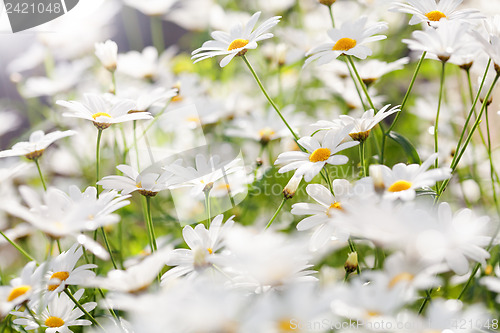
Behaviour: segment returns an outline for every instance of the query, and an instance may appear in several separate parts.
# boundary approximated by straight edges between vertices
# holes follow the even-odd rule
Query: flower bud
[[[329,7],[333,5],[336,1],[337,0],[319,0],[320,3],[326,6],[330,6]]]
[[[381,165],[377,165],[373,164],[375,165],[370,165],[369,170],[370,177],[372,178],[375,192],[380,195],[384,193],[385,191],[385,186],[383,178],[382,169]]]
[[[358,257],[357,252],[353,252],[348,254],[348,257],[346,261],[344,266],[346,273],[350,274],[357,270],[358,266]]]
[[[294,196],[297,189],[303,177],[304,176],[296,176],[294,175],[285,187],[283,191],[284,196],[286,199],[290,199]]]

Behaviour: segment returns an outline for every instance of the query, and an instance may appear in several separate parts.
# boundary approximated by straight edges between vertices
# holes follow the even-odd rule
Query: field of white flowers
[[[15,332],[262,333],[311,332],[495,332],[499,329],[500,301],[499,205],[500,187],[500,89],[500,4],[495,0],[107,0],[91,15],[56,20],[38,30],[2,36],[0,55],[25,44],[1,66],[10,80],[0,95],[0,333]]]

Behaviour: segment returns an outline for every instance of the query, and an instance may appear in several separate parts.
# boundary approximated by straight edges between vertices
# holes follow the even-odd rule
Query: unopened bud
[[[384,193],[385,191],[385,186],[383,178],[382,167],[381,165],[377,165],[373,164],[375,165],[370,165],[369,170],[370,177],[372,178],[375,192],[380,195]]]
[[[296,176],[294,175],[285,187],[283,191],[284,196],[286,199],[290,199],[294,196],[299,185],[302,179],[302,176]]]
[[[344,266],[345,270],[348,274],[352,273],[357,270],[358,266],[358,257],[357,252],[353,252],[348,254],[348,257],[346,261]]]
[[[203,187],[203,192],[206,194],[210,192],[212,189],[214,185],[214,184],[215,183],[211,182],[207,184],[206,184],[204,188]]]

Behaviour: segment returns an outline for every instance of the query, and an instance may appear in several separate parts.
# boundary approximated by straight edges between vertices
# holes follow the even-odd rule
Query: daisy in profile
[[[400,111],[399,106],[395,106],[389,109],[390,103],[381,109],[375,115],[373,108],[365,112],[360,118],[356,118],[346,115],[339,115],[340,123],[338,120],[330,121],[320,121],[313,125],[314,128],[325,130],[336,130],[340,126],[345,126],[354,125],[354,127],[349,134],[349,135],[353,140],[362,142],[367,139],[372,128],[376,126],[380,122],[387,117],[392,114]]]
[[[411,14],[413,15],[408,24],[413,25],[423,22],[426,22],[430,25],[435,24],[441,20],[465,20],[480,19],[484,18],[477,9],[472,9],[456,10],[459,5],[464,1],[462,0],[405,0],[407,1],[394,3],[395,6],[389,10]]]
[[[273,34],[266,31],[278,24],[281,17],[278,16],[272,17],[264,22],[254,30],[255,25],[262,12],[256,12],[245,25],[240,24],[232,27],[230,33],[219,31],[214,31],[211,35],[214,40],[207,41],[199,48],[192,52],[192,59],[195,59],[194,63],[216,56],[225,55],[219,65],[224,68],[234,57],[244,55],[248,50],[257,48],[257,42],[273,37]]]
[[[308,151],[307,152],[299,151],[294,151],[281,153],[275,162],[275,165],[286,164],[279,169],[279,173],[284,173],[292,170],[296,170],[295,175],[299,177],[303,175],[306,182],[310,182],[323,168],[326,164],[337,165],[342,165],[348,163],[348,157],[344,155],[335,155],[339,152],[345,149],[350,148],[359,144],[357,141],[344,141],[349,138],[349,134],[355,125],[349,125],[338,131],[330,131],[326,134],[321,142],[313,137],[303,137],[297,142]]]
[[[97,268],[97,266],[92,264],[85,264],[75,268],[76,264],[83,254],[83,251],[79,244],[74,244],[69,250],[64,252],[59,255],[49,263],[49,268],[47,272],[47,289],[50,291],[61,292],[69,285],[82,285],[89,280],[95,278],[95,273],[89,269]]]
[[[37,329],[40,327],[46,328],[45,332],[50,333],[70,333],[74,332],[68,327],[73,326],[88,326],[92,324],[91,321],[84,319],[78,319],[84,314],[81,310],[75,307],[75,305],[71,299],[66,294],[62,293],[52,298],[48,303],[46,307],[41,314],[35,314],[36,321],[28,311],[24,312],[14,312],[13,314],[21,318],[14,319],[15,324],[24,326],[26,331]],[[87,312],[92,311],[98,304],[94,302],[89,302],[81,305]],[[83,295],[85,289],[80,289],[72,296],[78,301]]]
[[[117,60],[118,48],[117,43],[111,40],[108,40],[103,43],[95,43],[95,54],[102,64],[108,71],[113,72],[116,70],[117,64]]]
[[[30,135],[29,141],[25,142],[19,142],[12,146],[11,150],[5,150],[0,152],[0,157],[23,156],[31,160],[35,160],[42,156],[46,148],[54,142],[62,138],[70,136],[75,134],[76,132],[70,130],[62,132],[63,131],[57,131],[46,134],[41,130],[37,130]]]
[[[171,181],[174,176],[171,172],[167,171],[159,172],[154,172],[150,169],[146,169],[139,173],[135,169],[128,165],[118,165],[117,169],[122,172],[125,176],[114,175],[105,177],[98,182],[98,185],[102,185],[104,189],[111,189],[121,191],[122,194],[129,194],[137,190],[142,195],[151,197],[156,196],[158,192],[166,189],[171,185]]]
[[[410,49],[416,51],[429,52],[440,60],[444,62],[448,61],[453,56],[459,56],[468,55],[473,52],[477,51],[477,44],[473,42],[470,42],[471,38],[469,34],[470,26],[462,22],[451,21],[442,23],[436,28],[428,28],[423,31],[418,30],[413,32],[412,35],[413,39],[403,39],[402,41],[407,44]]]
[[[64,101],[60,100],[55,103],[71,110],[71,112],[64,113],[63,116],[81,118],[89,120],[100,130],[110,127],[112,124],[141,119],[152,119],[150,112],[128,113],[135,108],[135,102],[128,100],[120,100],[113,104],[106,100],[102,95],[92,94],[85,94],[83,103],[75,101]]]
[[[416,190],[425,187],[433,186],[437,181],[441,181],[451,177],[451,168],[441,168],[428,170],[434,162],[438,155],[433,153],[429,158],[420,165],[416,164],[407,165],[403,163],[395,164],[392,169],[382,165],[374,165],[370,167],[370,174],[376,175],[380,175],[382,179],[373,179],[374,183],[377,184],[377,188],[384,188],[384,197],[390,199],[394,199],[411,200],[415,198],[416,194]],[[381,168],[377,171],[371,172],[375,168]]]
[[[360,59],[364,59],[368,56],[372,54],[372,50],[363,44],[375,41],[381,40],[386,38],[386,36],[377,34],[387,29],[388,25],[384,22],[379,22],[366,27],[367,17],[362,17],[355,21],[347,21],[338,29],[330,29],[327,33],[332,42],[325,43],[315,47],[308,52],[305,56],[310,56],[305,62],[304,66],[315,60],[318,60],[318,65],[325,64],[344,54],[354,56]]]

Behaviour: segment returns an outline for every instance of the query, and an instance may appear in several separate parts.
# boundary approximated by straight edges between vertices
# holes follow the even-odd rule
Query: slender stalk
[[[206,224],[207,229],[210,227],[211,213],[210,193],[210,191],[205,191],[205,206],[207,215],[207,219]]]
[[[156,251],[157,250],[157,246],[154,228],[154,226],[151,213],[151,202],[150,204],[151,197],[147,196],[146,197],[146,221],[149,233],[151,238],[150,237],[151,247],[152,253]]]
[[[115,70],[111,71],[112,85],[112,90],[111,92],[116,95],[116,88],[117,88],[116,84],[116,80],[115,71],[113,71]]]
[[[329,13],[332,24],[332,27],[335,28],[335,22],[333,14],[333,8],[332,8],[333,6],[331,5],[327,7],[329,7]]]
[[[267,224],[265,229],[267,230],[271,225],[274,221],[280,212],[284,205],[287,199],[284,197],[281,202],[279,206],[274,214]]]
[[[275,110],[295,139],[296,140],[300,139],[299,138],[298,136],[288,123],[275,103],[271,98],[265,89],[262,83],[257,74],[248,60],[244,54],[242,58],[249,69],[260,88],[263,93],[271,105]]]
[[[134,143],[133,143],[136,154],[136,157],[137,169],[140,173],[140,161],[138,147],[137,128],[137,120],[133,120],[133,129]]]
[[[100,179],[100,145],[102,134],[103,129],[98,129],[97,141],[96,146],[96,183],[97,197],[99,197],[99,185],[97,185],[97,183]]]
[[[39,327],[36,329],[38,333],[39,331],[39,330],[42,326],[42,324],[36,316],[35,314],[29,306],[27,301],[26,303],[25,301],[24,305],[30,315]]]
[[[0,230],[0,235],[4,237],[6,241],[7,241],[13,246],[24,256],[31,261],[37,261],[24,250],[18,245],[8,237]]]
[[[45,191],[47,191],[47,187],[39,164],[38,158],[36,158],[32,161],[34,161],[38,171],[43,187]]]
[[[153,16],[150,20],[151,36],[152,34],[153,45],[154,45],[160,54],[165,49],[164,38],[163,33],[162,20],[160,16]]]
[[[492,150],[491,139],[489,122],[487,101],[483,102],[486,104],[485,113],[486,126],[487,134],[487,151],[489,159],[491,184],[493,193],[493,200],[498,214],[500,217],[500,208],[498,204],[498,200],[496,191],[495,180],[495,169],[492,156]]]
[[[110,256],[111,261],[113,265],[114,269],[118,269],[118,268],[115,261],[113,256],[113,252],[111,248],[105,231],[103,227],[100,227],[100,228],[105,245],[108,252]]]
[[[370,97],[366,86],[362,80],[350,55],[346,55],[346,57],[351,66],[358,81],[364,93],[371,108],[375,111],[376,111],[376,109]]]
[[[460,146],[457,146],[457,152],[454,157],[451,164],[452,173],[455,171],[467,147],[471,140],[473,135],[481,120],[483,114],[486,107],[486,103],[483,103],[482,107],[475,122],[474,123],[467,137],[463,146],[459,151]],[[449,183],[450,177],[444,181],[439,189],[437,194],[435,198],[435,203],[437,201]],[[486,95],[485,100],[486,101],[488,100],[500,76],[498,72]],[[473,113],[471,109],[470,114]]]
[[[62,253],[62,248],[60,242],[60,240],[58,239],[56,239],[56,243],[58,248],[59,253]]]
[[[365,159],[364,142],[360,142],[359,146],[360,162],[361,167],[363,175],[363,177],[365,177],[367,176]]]
[[[438,130],[439,118],[442,100],[444,88],[445,74],[445,70],[446,62],[442,60],[442,67],[440,79],[440,86],[439,93],[437,110],[436,115],[434,127],[434,149],[435,153],[438,153]],[[438,168],[439,163],[438,158],[436,158],[435,163],[435,168]]]
[[[419,309],[418,314],[421,315],[427,303],[431,300],[432,296],[431,295],[433,291],[433,288],[426,290],[426,296]]]
[[[363,109],[366,110],[367,108],[364,101],[363,97],[360,91],[354,75],[352,70],[346,57],[344,57],[345,62],[349,72],[350,76],[353,81],[355,88],[361,102]]]
[[[102,329],[104,328],[94,319],[94,318],[79,302],[71,293],[68,289],[64,289],[65,294],[69,297],[72,301],[86,316],[92,323]]]

